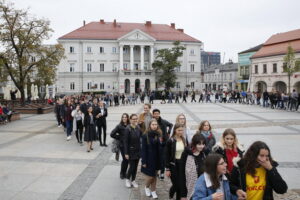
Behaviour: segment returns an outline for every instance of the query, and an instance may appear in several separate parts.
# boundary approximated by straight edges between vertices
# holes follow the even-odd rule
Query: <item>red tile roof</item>
[[[60,39],[99,39],[108,40],[110,39],[115,40],[119,38],[136,29],[138,29],[146,33],[154,38],[159,41],[175,41],[180,40],[178,41],[193,42],[202,42],[186,34],[181,31],[171,27],[171,26],[163,24],[155,24],[147,25],[143,23],[121,23],[117,22],[116,25],[112,22],[91,22],[59,38]]]
[[[298,30],[295,30],[283,33],[276,34],[272,36],[264,43],[262,48],[252,56],[252,58],[256,58],[272,56],[279,55],[283,55],[287,53],[287,48],[289,45],[293,48],[295,52],[300,52],[300,29],[296,29]]]

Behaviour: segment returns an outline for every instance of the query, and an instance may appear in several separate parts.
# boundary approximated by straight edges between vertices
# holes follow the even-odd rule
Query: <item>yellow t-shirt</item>
[[[262,200],[263,198],[264,193],[266,185],[266,170],[262,167],[258,168],[256,168],[256,173],[254,177],[251,175],[247,173],[246,176],[246,186],[247,200]]]
[[[175,157],[176,159],[180,159],[182,154],[184,150],[184,144],[181,140],[180,142],[176,142],[176,150]]]

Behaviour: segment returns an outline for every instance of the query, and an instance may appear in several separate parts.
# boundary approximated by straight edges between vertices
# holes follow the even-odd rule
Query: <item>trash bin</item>
[[[43,109],[41,108],[37,108],[37,114],[43,114]]]

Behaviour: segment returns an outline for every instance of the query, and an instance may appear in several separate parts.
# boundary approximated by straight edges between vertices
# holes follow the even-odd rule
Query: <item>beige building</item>
[[[251,58],[252,64],[251,63],[250,85],[250,91],[260,91],[262,92],[266,90],[269,92],[276,90],[282,92],[288,92],[288,78],[287,73],[283,72],[284,57],[287,53],[287,49],[289,45],[294,49],[295,53],[295,57],[300,59],[300,29],[295,30],[283,33],[279,33],[272,36],[263,44],[262,48],[254,54]],[[296,72],[291,78],[291,92],[294,88],[300,93],[300,72]]]

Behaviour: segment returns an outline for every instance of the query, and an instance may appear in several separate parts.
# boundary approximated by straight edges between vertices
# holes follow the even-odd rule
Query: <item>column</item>
[[[150,62],[149,69],[152,69],[152,65],[154,61],[154,48],[152,44],[150,47]]]
[[[123,69],[123,45],[120,45],[119,52],[119,71]]]
[[[140,52],[141,54],[140,59],[141,57],[141,64],[140,69],[143,70],[144,70],[144,46],[142,45],[139,47],[141,48]]]
[[[130,69],[133,70],[134,70],[134,57],[133,52],[134,54],[134,48],[133,50],[134,46],[135,45],[130,45]]]

